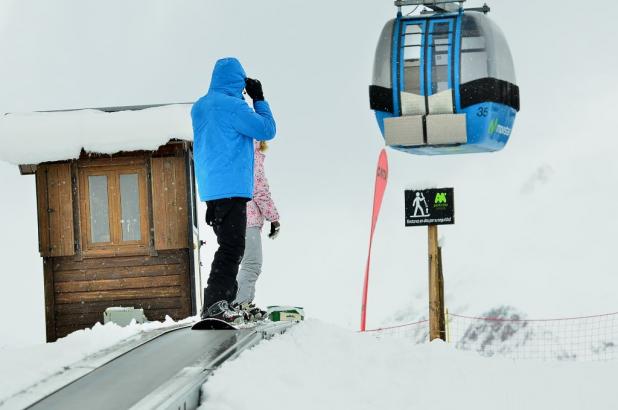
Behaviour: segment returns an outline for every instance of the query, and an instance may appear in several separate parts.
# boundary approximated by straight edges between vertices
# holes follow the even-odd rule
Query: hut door
[[[64,164],[40,165],[36,172],[36,180],[39,238],[39,250],[42,257],[70,256],[75,254],[74,243],[73,198],[71,171],[71,166],[69,162]]]

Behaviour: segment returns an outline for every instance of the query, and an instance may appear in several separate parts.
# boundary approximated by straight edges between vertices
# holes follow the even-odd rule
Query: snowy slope
[[[496,356],[491,358],[455,349],[454,345],[436,341],[430,344],[415,345],[410,338],[378,333],[357,333],[317,320],[311,319],[292,328],[285,333],[244,352],[236,359],[222,365],[203,386],[203,409],[215,410],[340,409],[408,409],[421,408],[450,409],[454,408],[497,409],[615,409],[618,403],[614,390],[614,376],[618,370],[618,362],[594,363],[515,361]],[[3,364],[2,373],[12,375],[1,379],[0,386],[0,406],[26,403],[46,392],[56,389],[85,364],[94,364],[82,360],[107,354],[117,354],[129,341],[138,341],[149,332],[179,324],[170,320],[163,323],[154,323],[121,328],[111,324],[73,333],[55,343],[0,350],[0,360]]]
[[[614,389],[614,376],[618,370],[618,363],[594,364],[519,362],[496,358],[488,359],[472,353],[458,351],[441,341],[419,346],[411,346],[408,340],[355,333],[315,320],[309,320],[284,334],[243,354],[235,361],[224,364],[204,385],[203,391],[206,401],[201,408],[211,410],[345,409],[364,410],[387,409],[391,410],[416,409],[473,409],[477,410],[512,409],[608,410],[618,408],[618,401]]]

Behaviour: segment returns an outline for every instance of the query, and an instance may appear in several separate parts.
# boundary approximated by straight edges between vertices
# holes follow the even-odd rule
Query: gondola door
[[[457,73],[458,61],[456,42],[456,31],[457,15],[421,18],[417,17],[398,20],[393,35],[393,118],[384,118],[384,137],[387,144],[396,148],[422,154],[433,154],[434,147],[445,147],[450,149],[467,142],[465,115],[455,114],[455,90],[458,85],[458,77]]]
[[[455,69],[456,62],[455,47],[455,30],[456,16],[447,18],[403,20],[401,28],[401,39],[398,56],[399,60],[395,66],[396,74],[395,78],[399,78],[399,98],[395,106],[399,106],[401,115],[449,114],[454,112],[454,90],[457,85]]]
[[[429,29],[427,33],[426,62],[425,66],[427,106],[427,113],[431,115],[436,114],[450,114],[454,113],[455,104],[454,95],[454,90],[457,85],[455,75],[455,62],[456,58],[454,50],[455,38],[455,23],[456,17],[450,18],[442,18],[429,21]]]
[[[395,127],[387,127],[386,140],[389,145],[396,145],[399,141],[404,145],[421,152],[427,148],[438,146],[455,146],[466,142],[465,117],[455,114],[455,91],[458,86],[458,49],[456,39],[457,15],[448,17],[403,19],[400,24],[396,49],[397,53],[393,68],[398,90],[394,96],[394,104],[399,110],[402,120],[387,120],[392,124],[403,124],[404,131],[398,135]]]
[[[425,65],[426,55],[425,51],[427,22],[423,20],[403,20],[400,29],[399,41],[393,42],[397,48],[393,68],[393,77],[397,86],[393,87],[395,114],[404,116],[419,115],[425,115],[427,111],[426,98],[426,78]]]

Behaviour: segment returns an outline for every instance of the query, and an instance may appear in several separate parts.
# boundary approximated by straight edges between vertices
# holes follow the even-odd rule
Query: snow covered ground
[[[10,398],[19,393],[28,395],[41,389],[48,389],[45,383],[58,387],[88,371],[88,367],[99,365],[122,353],[123,350],[128,349],[150,338],[152,333],[156,331],[180,325],[193,319],[189,318],[184,321],[176,322],[167,317],[165,322],[152,322],[121,327],[113,323],[97,324],[91,329],[80,330],[72,333],[54,343],[41,343],[16,347],[0,347],[0,362],[1,366],[0,389],[0,407]],[[84,359],[89,361],[86,366]]]
[[[290,329],[285,334],[264,342],[222,366],[203,386],[203,410],[349,409],[472,408],[476,410],[553,408],[563,410],[591,408],[599,410],[617,408],[618,398],[614,392],[614,376],[618,370],[618,361],[589,363],[559,361],[509,360],[498,355],[488,358],[476,352],[463,351],[441,341],[417,344],[411,334],[368,333],[362,334],[314,319],[310,319]],[[181,324],[168,320],[121,328],[113,324],[97,325],[92,329],[78,331],[54,343],[0,349],[3,376],[0,383],[0,407],[21,408],[20,404],[51,391],[84,372],[142,341],[152,332]]]
[[[408,341],[397,337],[355,333],[317,320],[308,320],[284,334],[243,353],[234,361],[225,364],[202,386],[206,401],[201,408],[205,410],[349,409],[360,410],[390,409],[473,409],[477,410],[512,409],[552,409],[569,410],[594,409],[618,409],[618,397],[615,393],[615,375],[618,370],[618,363],[587,363],[516,361],[498,358],[489,359],[474,353],[459,351],[441,341],[415,346]]]

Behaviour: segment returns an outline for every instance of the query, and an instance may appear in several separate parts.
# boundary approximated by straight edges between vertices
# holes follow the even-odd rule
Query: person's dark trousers
[[[214,256],[209,277],[207,282],[207,286],[204,290],[204,310],[220,300],[225,300],[232,304],[236,296],[238,286],[236,279],[241,261],[244,254],[247,217],[246,212],[246,204],[250,199],[234,197],[207,201],[206,223],[213,227],[219,247]]]

